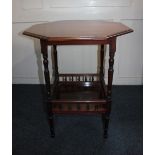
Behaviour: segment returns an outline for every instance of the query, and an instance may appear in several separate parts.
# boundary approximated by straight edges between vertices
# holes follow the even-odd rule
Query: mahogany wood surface
[[[104,40],[115,37],[132,32],[133,30],[126,26],[120,23],[114,22],[110,22],[99,20],[98,21],[94,20],[68,20],[64,21],[59,21],[46,23],[34,25],[23,32],[24,35],[26,35],[34,37],[40,39],[44,39],[54,44],[71,44],[71,42],[73,42],[72,44],[78,44],[77,40],[78,41],[80,41],[79,44],[83,44],[85,40],[86,41],[90,44],[96,44]],[[90,42],[92,40],[95,42]]]

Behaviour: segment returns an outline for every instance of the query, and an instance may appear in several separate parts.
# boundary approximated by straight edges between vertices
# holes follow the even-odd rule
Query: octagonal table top
[[[129,33],[134,31],[132,29],[121,23],[115,22],[111,22],[100,20],[66,20],[64,21],[58,21],[45,23],[39,24],[34,25],[29,28],[23,32],[23,34],[29,36],[34,37],[40,39],[44,39],[48,41],[59,42],[72,41],[85,40],[94,41],[92,40],[100,41],[115,37]]]

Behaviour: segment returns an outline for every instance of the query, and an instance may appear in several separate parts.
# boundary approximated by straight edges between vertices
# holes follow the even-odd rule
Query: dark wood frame
[[[41,48],[41,52],[43,57],[44,73],[47,93],[47,100],[49,120],[50,128],[52,137],[56,136],[55,135],[54,128],[54,114],[99,114],[102,116],[104,132],[104,138],[107,138],[108,134],[108,127],[111,109],[112,99],[112,86],[113,76],[114,68],[113,70],[114,61],[114,57],[116,49],[116,37],[123,35],[133,32],[133,30],[126,26],[120,23],[113,22],[97,21],[83,21],[81,20],[77,21],[62,21],[52,22],[40,24],[35,25],[24,31],[23,34],[29,36],[40,39]],[[57,45],[100,45],[99,68],[99,72],[95,74],[86,73],[84,74],[63,74],[59,73],[58,68]],[[109,44],[109,58],[108,79],[108,83],[106,86],[104,79],[104,66],[103,64],[104,60],[105,46]],[[48,66],[48,45],[53,47],[52,53],[53,69],[54,81],[51,87],[50,80],[50,76]],[[64,94],[68,91],[71,91],[72,97],[74,96],[74,91],[78,90],[81,96],[83,92],[90,90],[94,95],[97,91],[97,95],[94,99],[91,95],[85,94],[83,99],[77,97],[71,98],[62,97],[62,94]]]
[[[101,114],[104,125],[104,138],[107,138],[108,134],[108,130],[109,118],[111,110],[112,98],[111,99],[112,92],[112,88],[113,72],[114,56],[116,49],[116,37],[114,37],[109,39],[100,41],[94,41],[90,40],[86,41],[87,40],[83,41],[80,40],[75,42],[75,41],[70,40],[66,42],[58,42],[60,41],[52,42],[48,41],[45,39],[40,39],[41,47],[41,51],[43,56],[44,72],[46,86],[47,94],[47,100],[49,112],[49,121],[52,138],[55,135],[54,128],[53,114]],[[81,45],[97,44],[101,46],[100,55],[100,70],[98,74],[59,74],[58,70],[57,49],[57,45],[62,45],[60,44],[67,45],[75,44],[77,45]],[[69,100],[63,99],[59,99],[59,89],[60,87],[65,88],[66,85],[73,87],[74,84],[77,88],[85,87],[90,88],[100,88],[100,97],[99,99],[77,100],[79,99]],[[47,48],[49,45],[53,46],[53,50],[54,70],[54,81],[52,89],[51,90],[50,77],[48,66],[48,53]],[[104,79],[103,65],[104,53],[105,53],[104,48],[105,45],[109,45],[109,59],[108,80],[108,84],[106,87]],[[66,106],[66,104],[68,108],[64,110],[63,106]],[[80,107],[81,105],[83,108],[82,110]],[[95,82],[95,76],[97,80]],[[71,108],[74,107],[74,110]],[[76,109],[75,111],[75,107],[77,107]],[[90,107],[92,108],[90,111]]]

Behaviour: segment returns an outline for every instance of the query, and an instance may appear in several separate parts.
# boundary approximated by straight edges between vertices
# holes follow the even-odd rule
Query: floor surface
[[[93,115],[83,115],[85,116],[77,115],[55,115],[55,126],[56,136],[54,139],[50,137],[49,127],[47,122],[45,110],[44,105],[42,101],[44,100],[42,88],[40,85],[13,85],[13,155],[142,155],[143,145],[143,86],[113,86],[113,100],[111,116],[111,120],[109,126],[109,138],[105,141],[103,140],[102,133],[103,133],[102,126],[101,117]]]

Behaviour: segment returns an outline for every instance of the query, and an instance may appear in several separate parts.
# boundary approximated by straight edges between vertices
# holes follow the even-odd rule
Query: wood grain
[[[29,28],[23,32],[24,35],[31,36],[40,39],[46,39],[46,40],[54,43],[55,41],[58,45],[59,43],[68,42],[68,44],[71,40],[73,42],[76,41],[89,41],[93,40],[97,41],[94,43],[97,44],[99,40],[100,41],[115,37],[132,32],[133,32],[133,30],[126,26],[120,23],[114,22],[108,22],[100,20],[71,20],[67,21],[59,21],[46,23],[40,24],[35,25]]]

